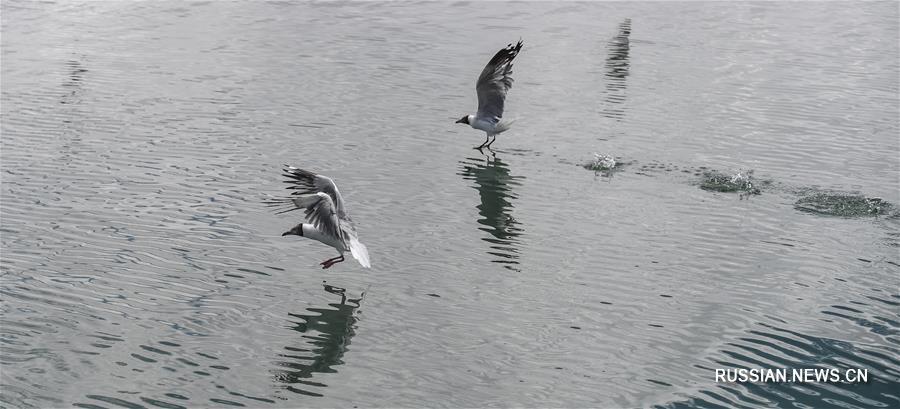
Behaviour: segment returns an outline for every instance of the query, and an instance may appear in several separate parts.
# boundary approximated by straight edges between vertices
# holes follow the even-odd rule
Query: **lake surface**
[[[39,2],[4,1],[2,11],[2,97],[0,407],[336,407],[899,407],[900,401],[900,183],[898,3],[545,3]],[[338,183],[374,265],[367,271],[351,260],[324,271],[318,265],[335,251],[314,241],[282,236],[303,214],[275,214],[262,202],[285,194],[280,165],[293,164],[329,175]],[[520,38],[524,39],[506,109],[516,124],[494,142],[495,156],[472,150],[485,135],[453,121],[475,110],[474,79],[494,52]],[[715,383],[715,368],[868,368],[869,383]],[[869,214],[831,215],[807,211],[796,203],[811,194],[895,204]],[[760,194],[700,189],[709,172],[744,176],[751,170]],[[586,170],[595,153],[614,156],[619,164],[611,171]]]

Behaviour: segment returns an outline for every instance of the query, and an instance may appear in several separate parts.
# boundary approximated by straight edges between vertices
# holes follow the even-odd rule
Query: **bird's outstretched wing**
[[[306,220],[321,232],[340,241],[344,241],[344,236],[341,227],[341,223],[336,212],[334,203],[329,195],[319,191],[318,193],[300,196],[290,199],[286,199],[295,207],[287,210],[305,209]],[[286,204],[283,201],[279,204]]]
[[[512,62],[524,44],[520,39],[515,46],[511,44],[496,53],[481,73],[476,83],[476,90],[478,97],[478,110],[477,115],[481,117],[498,120],[502,117],[506,94],[513,84],[512,73]]]
[[[307,195],[321,192],[327,194],[331,199],[333,203],[335,211],[340,218],[344,218],[348,217],[345,210],[342,197],[337,187],[331,179],[325,176],[284,164],[284,176],[288,179],[284,181],[293,185],[287,189],[295,190],[292,195]],[[287,200],[268,202],[271,206],[282,204],[291,200]],[[295,210],[298,208],[294,207],[283,210],[285,212]]]

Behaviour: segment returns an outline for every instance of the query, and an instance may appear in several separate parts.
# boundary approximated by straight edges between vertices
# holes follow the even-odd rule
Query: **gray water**
[[[5,407],[612,407],[899,407],[900,395],[900,221],[895,213],[830,216],[794,207],[805,194],[858,196],[900,204],[898,3],[540,3],[32,2],[4,1],[2,8],[2,289],[0,404]],[[350,260],[323,271],[318,264],[335,253],[320,243],[281,235],[303,216],[297,212],[276,216],[262,201],[286,194],[280,168],[285,163],[327,174],[337,181],[374,264],[369,271]],[[452,122],[475,109],[474,78],[493,53],[521,37],[526,45],[516,60],[506,115],[519,120],[495,142],[496,157],[472,149],[485,135]],[[714,368],[868,368],[869,383],[715,383]],[[704,172],[749,172],[762,182],[758,195],[700,189]],[[622,165],[607,173],[584,169],[595,153],[615,156]]]

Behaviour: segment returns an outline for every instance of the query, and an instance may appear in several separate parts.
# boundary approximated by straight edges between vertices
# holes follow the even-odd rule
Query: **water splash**
[[[739,192],[743,195],[751,195],[760,194],[759,186],[753,178],[753,170],[749,170],[745,172],[741,172],[731,175],[726,174],[713,170],[703,172],[700,188],[708,191],[725,192]]]
[[[860,194],[850,193],[813,192],[797,200],[794,205],[795,209],[805,212],[826,215],[844,217],[858,217],[882,215],[891,212],[894,206],[890,203],[878,197],[874,197],[870,198]]]
[[[596,171],[598,172],[603,171],[610,171],[614,169],[618,166],[622,165],[621,163],[617,162],[616,158],[610,155],[594,153],[594,159],[582,166],[586,169]]]

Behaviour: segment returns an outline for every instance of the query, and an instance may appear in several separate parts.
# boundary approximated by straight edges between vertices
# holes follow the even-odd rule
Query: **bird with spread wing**
[[[469,124],[472,128],[486,131],[486,141],[476,148],[480,150],[486,146],[490,151],[490,145],[495,141],[498,134],[508,130],[514,121],[502,119],[506,95],[513,83],[512,72],[512,62],[523,46],[521,39],[515,46],[511,44],[496,53],[482,71],[476,83],[476,90],[478,98],[478,109],[476,113],[464,116],[455,123]]]
[[[328,177],[291,166],[285,164],[284,175],[288,179],[284,182],[292,184],[287,189],[295,190],[289,198],[269,200],[266,204],[273,207],[280,207],[278,214],[301,209],[305,211],[305,222],[301,222],[281,236],[295,235],[312,239],[335,248],[340,255],[319,263],[326,269],[337,263],[344,261],[344,253],[349,251],[354,258],[365,268],[370,268],[370,260],[366,246],[359,241],[355,225],[345,209],[343,199],[334,182]]]

